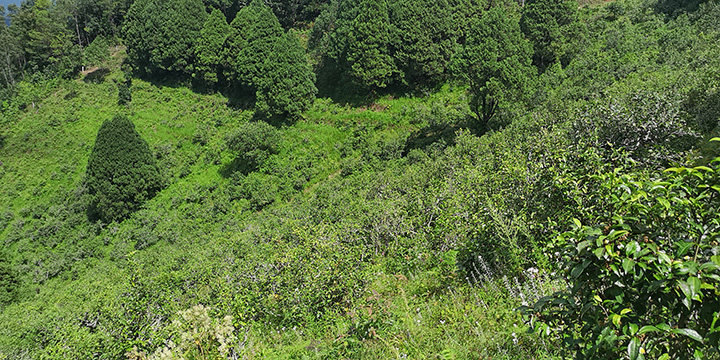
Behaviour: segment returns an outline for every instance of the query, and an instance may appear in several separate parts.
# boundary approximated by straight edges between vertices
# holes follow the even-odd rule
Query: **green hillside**
[[[719,142],[720,126],[720,1],[657,1],[573,2],[538,0],[519,6],[516,2],[454,1],[429,2],[448,19],[425,15],[426,1],[297,1],[295,13],[272,1],[236,2],[135,0],[105,9],[117,23],[100,24],[107,14],[78,11],[92,26],[64,29],[65,40],[43,42],[44,18],[72,18],[72,2],[29,3],[10,12],[11,27],[0,28],[0,37],[21,43],[31,17],[37,29],[27,48],[7,46],[0,54],[26,58],[26,67],[3,65],[0,101],[0,359],[517,359],[720,358],[720,214]],[[95,214],[99,196],[89,184],[87,167],[102,123],[124,115],[149,147],[160,177],[158,194],[137,195],[132,211],[110,219]],[[177,27],[174,21],[204,7],[209,14]],[[203,46],[193,45],[193,36],[203,36]]]

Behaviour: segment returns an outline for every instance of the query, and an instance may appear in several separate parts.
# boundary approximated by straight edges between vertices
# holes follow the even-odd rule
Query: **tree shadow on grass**
[[[243,175],[246,175],[258,169],[258,165],[255,162],[245,158],[244,156],[238,156],[229,163],[222,165],[218,171],[218,173],[224,178],[231,178],[235,173],[239,173]]]
[[[444,143],[447,146],[454,146],[456,142],[457,132],[462,129],[468,130],[476,136],[480,136],[487,132],[487,127],[478,125],[477,119],[469,118],[461,122],[454,124],[437,124],[429,125],[414,132],[408,137],[402,154],[405,156],[413,150],[417,149],[422,150],[426,150],[434,144],[440,142]]]

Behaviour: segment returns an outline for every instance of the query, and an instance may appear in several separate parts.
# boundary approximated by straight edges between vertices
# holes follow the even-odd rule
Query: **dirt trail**
[[[100,68],[96,66],[94,67],[88,68],[82,71],[81,72],[82,75],[85,76],[99,69]]]

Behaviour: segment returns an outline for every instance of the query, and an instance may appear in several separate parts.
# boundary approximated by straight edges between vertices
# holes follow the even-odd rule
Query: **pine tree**
[[[394,56],[397,66],[402,73],[406,82],[413,85],[424,83],[428,85],[441,80],[445,73],[455,45],[456,37],[453,21],[452,10],[446,0],[399,0],[392,3],[390,18],[397,29],[398,39]]]
[[[267,59],[277,55],[273,53],[275,42],[283,36],[283,29],[271,9],[260,0],[253,0],[251,4],[240,10],[231,24],[232,32],[229,42],[229,60],[234,71],[235,78],[242,83],[256,87],[261,83],[265,70],[264,66]]]
[[[531,65],[532,47],[528,41],[523,38],[518,21],[510,17],[502,7],[494,7],[486,12],[478,19],[472,20],[467,36],[466,43],[454,62],[454,67],[457,74],[469,83],[472,97],[471,106],[476,114],[482,128],[496,114],[498,107],[516,97],[524,91],[533,73]]]
[[[88,161],[86,173],[86,182],[89,192],[93,197],[90,209],[91,218],[96,217],[105,222],[119,221],[125,218],[140,207],[143,203],[154,196],[162,187],[161,177],[152,154],[147,143],[136,131],[133,122],[123,115],[117,115],[112,119],[104,122],[99,129],[94,147]]]
[[[217,84],[224,72],[226,65],[226,42],[230,32],[230,28],[223,14],[220,10],[214,9],[206,21],[200,33],[200,37],[195,46],[196,63],[194,76],[208,85],[213,86]]]
[[[529,0],[524,7],[523,14],[520,22],[522,30],[528,39],[532,42],[534,49],[534,62],[539,68],[543,69],[562,57],[565,52],[565,48],[567,41],[567,35],[572,32],[570,27],[576,21],[577,15],[577,3],[573,1],[559,0]]]
[[[290,117],[297,117],[311,105],[317,92],[314,82],[315,78],[303,48],[294,32],[289,32],[284,36],[276,40],[273,49],[274,56],[267,58],[264,65],[264,73],[258,85],[256,108],[261,112],[271,115],[286,115]]]

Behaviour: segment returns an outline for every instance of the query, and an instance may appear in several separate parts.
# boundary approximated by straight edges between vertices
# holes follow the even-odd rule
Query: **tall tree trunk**
[[[82,50],[82,48],[83,48],[80,31],[79,30],[79,26],[78,22],[77,15],[74,14],[73,16],[75,24],[77,36],[78,38],[78,44]]]

